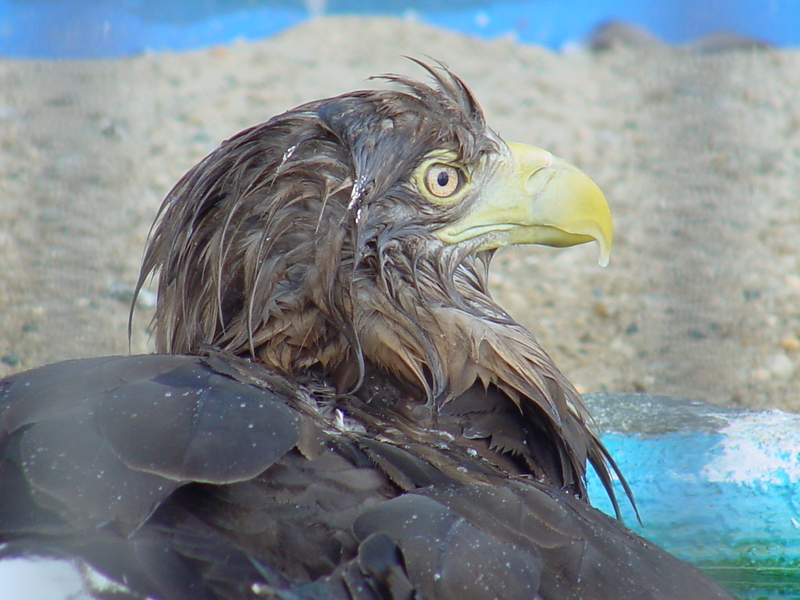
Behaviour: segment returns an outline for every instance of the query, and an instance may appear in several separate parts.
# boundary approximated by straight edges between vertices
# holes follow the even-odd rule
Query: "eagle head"
[[[486,125],[483,113],[466,85],[444,67],[433,68],[420,63],[434,79],[431,85],[394,75],[383,76],[395,89],[359,91],[302,105],[233,136],[186,174],[167,196],[147,251],[139,283],[158,271],[159,299],[154,319],[158,352],[196,354],[208,346],[256,360],[291,378],[310,371],[331,378],[339,391],[357,389],[368,370],[386,373],[430,402],[446,403],[477,383],[498,386],[516,402],[534,395],[559,422],[559,386],[573,399],[577,394],[532,337],[493,301],[487,288],[487,269],[493,251],[504,245],[526,243],[566,246],[597,240],[603,264],[607,259],[612,236],[611,216],[603,194],[584,173],[542,149],[505,141]]]

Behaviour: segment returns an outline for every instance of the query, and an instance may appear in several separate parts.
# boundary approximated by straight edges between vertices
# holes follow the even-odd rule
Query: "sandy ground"
[[[327,18],[312,21],[270,40],[191,52],[92,62],[0,60],[0,376],[62,359],[128,352],[126,325],[129,300],[148,229],[161,199],[180,175],[227,136],[304,101],[369,86],[368,76],[390,71],[423,77],[423,73],[401,55],[438,57],[466,80],[484,106],[489,122],[507,139],[542,145],[588,171],[606,192],[614,214],[617,234],[609,268],[598,268],[596,248],[588,246],[562,251],[532,247],[506,249],[497,255],[492,282],[496,297],[540,339],[569,377],[584,391],[645,391],[696,398],[730,405],[800,410],[800,150],[800,51],[733,51],[705,54],[654,46],[561,54],[507,40],[483,41],[418,24],[389,19]],[[131,351],[147,351],[149,311],[146,301],[135,312]]]

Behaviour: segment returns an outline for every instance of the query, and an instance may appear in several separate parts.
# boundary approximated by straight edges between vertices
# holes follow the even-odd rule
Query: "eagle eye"
[[[461,189],[464,181],[464,177],[461,170],[451,165],[436,162],[428,166],[424,175],[424,181],[425,187],[429,193],[438,198],[448,198],[452,196]]]

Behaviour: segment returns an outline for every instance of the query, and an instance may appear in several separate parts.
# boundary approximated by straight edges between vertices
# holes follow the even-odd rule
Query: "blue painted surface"
[[[626,524],[638,533],[684,559],[709,568],[709,572],[720,580],[734,583],[733,588],[745,598],[800,598],[800,417],[775,411],[743,414],[731,420],[728,425],[716,431],[674,431],[656,435],[610,432],[602,438],[625,475],[634,493],[643,524],[638,524],[631,507],[622,505]],[[612,515],[613,510],[597,478],[592,474],[589,479],[590,495],[594,505]]]
[[[181,0],[174,2],[159,0],[0,0],[0,55],[14,57],[56,58],[61,57],[95,58],[128,55],[150,50],[182,50],[232,42],[237,38],[256,39],[273,35],[308,18],[306,3],[299,0]],[[488,38],[512,33],[520,42],[541,44],[555,49],[584,38],[597,24],[610,19],[620,19],[646,27],[668,42],[681,43],[716,30],[726,30],[747,35],[782,46],[800,46],[800,0],[597,0],[591,3],[580,0],[508,0],[504,1],[412,0],[327,0],[324,14],[382,14],[415,18],[438,26]]]

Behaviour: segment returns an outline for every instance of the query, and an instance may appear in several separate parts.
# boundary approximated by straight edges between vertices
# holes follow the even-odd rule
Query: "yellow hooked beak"
[[[563,248],[596,240],[600,249],[599,264],[607,266],[613,234],[611,214],[604,195],[593,181],[580,170],[545,150],[523,144],[509,143],[510,155],[498,157],[497,164],[485,169],[486,181],[475,181],[480,192],[475,199],[473,209],[461,219],[435,232],[436,237],[447,243],[457,243],[479,237],[483,240],[476,251],[487,250],[514,244],[539,244]]]

